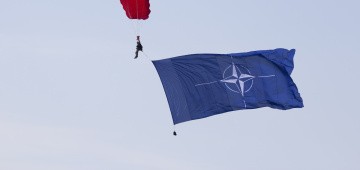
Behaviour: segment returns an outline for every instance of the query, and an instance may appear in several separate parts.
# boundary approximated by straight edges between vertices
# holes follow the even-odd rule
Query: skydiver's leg
[[[138,52],[140,51],[136,50],[135,54],[135,58],[134,59],[138,58]]]

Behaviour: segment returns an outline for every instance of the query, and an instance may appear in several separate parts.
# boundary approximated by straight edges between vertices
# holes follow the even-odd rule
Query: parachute
[[[135,60],[138,56],[138,52],[140,51],[143,51],[143,47],[140,41],[140,24],[138,21],[141,20],[147,20],[151,11],[150,9],[150,5],[149,0],[120,0],[121,3],[126,14],[129,19],[134,20],[136,21],[135,25],[134,26],[135,34],[137,34],[136,38],[137,42],[135,54]]]
[[[149,18],[149,15],[151,11],[150,9],[150,5],[149,0],[120,0],[121,3],[125,11],[128,18],[131,19],[145,20]]]

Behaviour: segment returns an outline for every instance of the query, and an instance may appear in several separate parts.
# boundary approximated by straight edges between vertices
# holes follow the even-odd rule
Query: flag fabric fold
[[[294,68],[293,59],[296,50],[277,49],[271,50],[254,51],[245,53],[219,54],[194,54],[153,61],[153,63],[159,75],[168,101],[174,124],[207,117],[214,115],[236,110],[251,109],[267,107],[284,110],[303,107],[303,102],[301,97],[295,84],[290,76]]]

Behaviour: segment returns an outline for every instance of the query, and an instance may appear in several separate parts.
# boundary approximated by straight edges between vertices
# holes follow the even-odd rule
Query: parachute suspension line
[[[137,26],[138,30],[137,29],[138,33],[138,37],[140,33],[140,26],[139,15],[138,0],[136,0],[136,16],[137,14],[136,19],[137,17],[136,22]]]
[[[133,28],[133,32],[136,37],[138,35],[137,26],[135,22],[133,21],[128,21],[132,23],[131,24]]]
[[[128,21],[132,24],[129,24],[133,26],[133,31],[136,37],[137,34],[138,35],[136,23],[131,20]],[[127,9],[127,11],[130,11],[130,6],[128,3],[126,7]],[[127,14],[131,17],[129,18],[132,18],[131,12],[127,12],[125,13]]]

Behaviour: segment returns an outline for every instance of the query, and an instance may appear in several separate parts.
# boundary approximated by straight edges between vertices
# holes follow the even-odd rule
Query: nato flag
[[[299,108],[303,107],[303,102],[297,88],[290,75],[294,67],[293,58],[296,50],[277,49],[273,50],[266,50],[243,53],[225,54],[195,54],[154,61],[152,62],[156,68],[161,80],[168,102],[171,111],[174,124],[196,119],[203,118],[222,113],[236,110],[249,109],[253,109],[263,107],[268,107],[285,110],[293,108]]]

